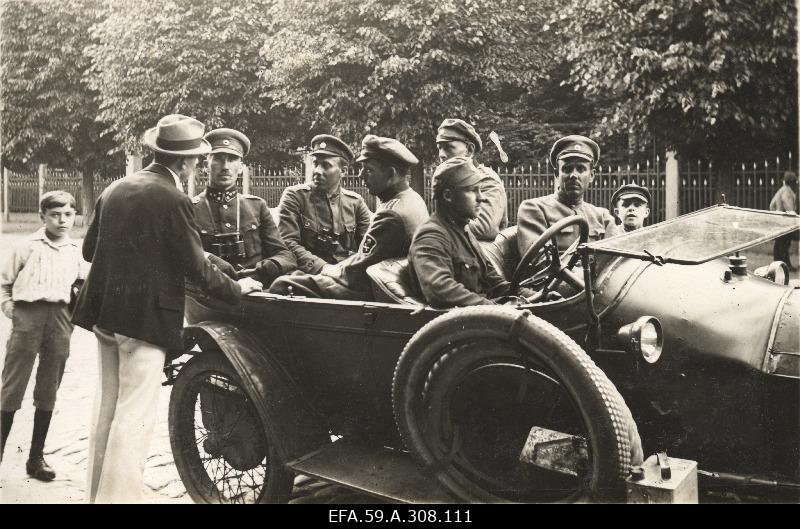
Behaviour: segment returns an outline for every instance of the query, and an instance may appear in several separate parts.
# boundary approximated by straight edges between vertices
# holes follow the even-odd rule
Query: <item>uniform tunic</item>
[[[518,225],[517,240],[519,254],[523,255],[550,226],[567,217],[574,215],[580,215],[587,220],[589,227],[589,241],[595,241],[616,235],[618,230],[613,217],[607,209],[582,201],[576,205],[569,205],[559,200],[558,193],[523,201],[520,205],[517,218]],[[559,252],[564,252],[579,236],[579,227],[574,225],[563,229],[556,237]]]
[[[195,215],[195,220],[205,251],[211,252],[211,244],[215,234],[236,232],[238,215],[239,232],[244,243],[246,258],[240,263],[244,268],[254,268],[259,262],[263,262],[264,274],[272,278],[296,269],[296,261],[294,255],[286,246],[264,200],[259,197],[247,194],[231,193],[225,196],[222,203],[215,201],[207,196],[207,190],[192,198]]]
[[[495,304],[490,298],[507,294],[509,285],[485,258],[475,237],[465,225],[458,223],[443,211],[436,211],[419,229],[414,238],[409,252],[410,274],[415,290],[420,293],[431,306],[439,308],[488,304]]]
[[[287,246],[294,254],[297,260],[299,270],[311,274],[319,273],[325,264],[336,264],[348,258],[357,251],[359,243],[366,233],[371,221],[371,214],[363,198],[355,192],[341,188],[327,195],[316,191],[308,183],[287,187],[280,200],[280,231]]]
[[[386,259],[406,256],[408,252],[414,232],[428,217],[427,207],[421,196],[412,189],[407,189],[398,193],[391,199],[379,205],[375,217],[361,243],[358,252],[337,264],[331,272],[324,274],[311,275],[298,272],[290,276],[284,276],[277,279],[270,289],[271,293],[288,294],[290,285],[294,294],[315,297],[360,300],[372,300],[371,283],[365,271],[368,267]]]
[[[471,220],[468,225],[471,232],[478,240],[493,241],[499,232],[508,226],[507,201],[507,195],[502,181],[497,173],[490,168],[480,164],[477,168],[484,176],[479,185],[485,201],[480,204],[480,209],[476,218]]]

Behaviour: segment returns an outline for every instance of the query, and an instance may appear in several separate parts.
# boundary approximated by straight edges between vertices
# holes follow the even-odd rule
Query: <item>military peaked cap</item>
[[[640,186],[634,183],[621,185],[614,193],[611,200],[611,208],[615,207],[618,201],[632,197],[637,197],[641,199],[649,205],[651,202],[651,195],[649,191],[646,187]]]
[[[561,138],[554,143],[549,156],[550,162],[554,168],[558,168],[558,160],[567,157],[577,157],[589,161],[594,166],[599,162],[600,150],[598,144],[589,138],[581,135],[570,135]]]
[[[483,179],[483,175],[474,165],[470,157],[458,156],[447,160],[440,164],[434,171],[432,178],[432,190],[434,195],[438,195],[444,188],[470,187],[476,185]]]
[[[244,158],[249,152],[251,143],[248,137],[244,134],[236,130],[227,128],[220,128],[209,131],[204,137],[212,146],[211,154],[218,153],[227,153]]]
[[[363,138],[362,142],[360,155],[356,161],[361,162],[368,159],[380,158],[389,159],[407,165],[415,165],[420,162],[417,158],[407,147],[397,140],[392,138],[381,137],[370,134]]]
[[[343,158],[351,164],[355,157],[354,153],[346,143],[337,137],[330,135],[322,134],[314,137],[311,141],[312,155],[329,156],[335,156]]]
[[[460,141],[472,143],[475,147],[475,153],[480,152],[483,147],[482,141],[480,136],[472,125],[460,119],[448,118],[443,121],[439,127],[436,139],[437,143],[443,141]]]

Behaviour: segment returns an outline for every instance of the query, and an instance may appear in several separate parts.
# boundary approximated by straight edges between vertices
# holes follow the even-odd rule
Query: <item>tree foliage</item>
[[[570,38],[565,57],[572,67],[566,85],[592,100],[599,110],[595,131],[605,137],[626,132],[635,143],[644,144],[654,140],[665,148],[676,148],[682,153],[703,155],[716,160],[728,159],[735,153],[794,148],[797,136],[796,32],[797,14],[794,2],[783,0],[676,0],[668,2],[649,0],[573,0],[570,6],[550,18],[551,33]]]
[[[208,129],[223,126],[241,130],[250,136],[253,143],[252,158],[285,147],[286,130],[292,123],[284,115],[270,110],[271,100],[258,94],[257,76],[261,62],[259,53],[264,35],[268,30],[270,0],[220,3],[213,0],[163,0],[156,2],[115,2],[111,0],[107,4],[111,14],[94,27],[92,33],[98,43],[89,50],[93,61],[90,84],[102,97],[100,118],[109,123],[121,145],[130,151],[138,150],[141,135],[165,114],[178,113],[190,115],[204,122]]]
[[[430,159],[433,153],[436,128],[445,117],[460,117],[473,123],[484,133],[504,122],[513,146],[529,145],[531,131],[553,135],[549,128],[516,127],[531,115],[528,98],[546,77],[557,52],[541,35],[546,2],[535,0],[330,0],[321,4],[299,0],[277,0],[270,12],[273,24],[261,51],[265,62],[261,75],[261,93],[272,98],[276,106],[295,112],[310,125],[305,142],[314,131],[338,133],[355,146],[366,133],[394,136],[410,144],[417,154]]]
[[[2,148],[7,163],[12,166],[40,163],[86,168],[102,166],[109,163],[119,164],[121,159],[107,156],[114,146],[113,139],[103,132],[103,125],[95,121],[99,111],[98,94],[87,86],[85,75],[91,63],[84,50],[89,43],[87,36],[90,28],[100,14],[97,0],[3,0],[0,4],[0,19],[2,26],[0,33],[0,79],[2,87]]]

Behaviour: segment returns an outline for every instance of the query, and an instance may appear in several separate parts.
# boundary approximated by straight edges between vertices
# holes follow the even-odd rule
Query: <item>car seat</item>
[[[479,242],[485,256],[503,278],[510,280],[520,259],[520,257],[517,246],[517,225],[505,228],[501,231],[492,242],[484,241]]]
[[[371,280],[373,293],[376,301],[424,306],[425,302],[415,296],[409,273],[409,263],[408,258],[395,258],[382,261],[367,268],[367,273]]]

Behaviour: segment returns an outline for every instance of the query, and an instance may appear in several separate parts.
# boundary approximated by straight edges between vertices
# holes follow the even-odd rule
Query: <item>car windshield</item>
[[[625,256],[666,263],[697,264],[753,246],[800,228],[800,216],[790,214],[741,208],[725,205],[718,205],[651,226],[586,245],[595,253]]]

